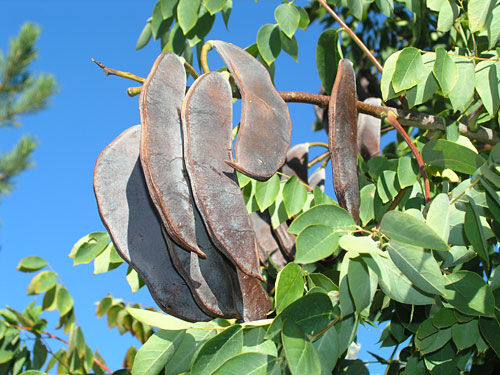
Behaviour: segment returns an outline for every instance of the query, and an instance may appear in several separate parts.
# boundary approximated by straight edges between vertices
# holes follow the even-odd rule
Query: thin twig
[[[373,63],[377,69],[381,74],[383,71],[383,67],[378,61],[373,54],[367,47],[350,28],[333,10],[324,0],[318,0],[321,5],[325,8],[327,12],[331,14],[332,16],[341,26],[351,37],[355,42],[363,51],[366,55]]]
[[[182,58],[184,65],[185,68],[188,73],[195,79],[197,79],[199,76],[198,72],[194,69],[194,67],[190,64],[183,58]]]
[[[339,317],[336,317],[329,325],[317,333],[313,335],[312,336],[312,337],[316,337],[319,336],[330,329],[333,325],[337,323],[340,319]]]
[[[326,151],[326,152],[320,155],[315,158],[310,162],[308,164],[308,168],[310,168],[317,163],[324,160],[324,159],[329,157],[329,151]]]
[[[390,110],[387,117],[387,120],[397,131],[403,138],[408,145],[415,157],[419,166],[420,172],[424,180],[424,186],[426,202],[430,202],[430,190],[429,181],[425,169],[425,165],[423,161],[422,157],[420,153],[401,125],[398,121],[395,114]]]
[[[327,144],[323,142],[309,142],[307,143],[309,147],[320,146],[318,147],[323,147],[328,149],[328,144]]]
[[[145,82],[145,78],[140,77],[134,74],[127,72],[119,71],[108,67],[92,58],[92,61],[100,67],[106,75],[115,75],[120,77],[129,79],[140,83],[144,83]]]
[[[397,207],[407,190],[408,190],[409,186],[407,186],[399,191],[391,204],[386,211],[386,213],[393,210]]]

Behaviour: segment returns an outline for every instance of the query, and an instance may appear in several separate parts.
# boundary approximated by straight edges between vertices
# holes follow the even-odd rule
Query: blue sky
[[[9,37],[15,35],[25,21],[34,21],[42,27],[42,34],[38,43],[39,57],[31,67],[34,72],[50,72],[56,76],[60,89],[48,109],[35,115],[21,117],[23,129],[1,129],[0,151],[9,150],[25,131],[34,134],[40,143],[34,155],[35,167],[18,178],[15,190],[0,202],[0,309],[6,305],[21,310],[33,299],[26,296],[26,288],[33,274],[22,274],[15,270],[17,264],[24,256],[39,255],[46,259],[59,275],[74,298],[77,319],[91,348],[99,350],[111,369],[120,368],[126,348],[139,343],[128,335],[120,336],[116,329],[108,330],[106,320],[94,317],[95,303],[109,293],[117,298],[155,306],[145,287],[133,295],[125,279],[126,266],[106,274],[94,276],[92,265],[73,266],[68,254],[75,242],[89,232],[104,230],[97,211],[92,186],[92,177],[95,161],[101,150],[126,128],[139,123],[137,99],[126,96],[126,88],[137,84],[117,77],[106,77],[90,60],[94,58],[108,66],[146,76],[160,49],[159,43],[150,43],[144,50],[136,51],[135,44],[147,18],[151,16],[154,0],[72,1],[0,0],[0,49],[6,52]],[[299,64],[283,52],[278,59],[275,83],[279,91],[300,91],[317,92],[320,85],[315,66],[316,41],[322,30],[316,23],[305,32],[299,29],[296,35],[299,42]],[[263,0],[256,3],[252,0],[236,0],[227,32],[219,14],[208,38],[224,40],[245,47],[253,43],[260,25],[274,22],[274,9],[281,1]],[[292,144],[308,141],[328,141],[324,132],[312,132],[313,108],[303,104],[289,104],[293,123]],[[359,340],[363,345],[361,359],[371,360],[365,349],[378,352],[378,346],[373,346],[381,333],[371,327],[369,332],[360,332]],[[213,51],[209,56],[210,66],[217,66],[218,60]],[[55,324],[57,315],[53,313],[45,313],[48,320]],[[327,193],[332,194],[331,181],[327,175]],[[54,331],[54,324],[49,324],[49,329]],[[376,372],[385,371],[377,367]]]

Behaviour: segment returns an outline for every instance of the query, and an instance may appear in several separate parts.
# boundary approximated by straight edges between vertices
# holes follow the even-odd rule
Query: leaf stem
[[[326,152],[320,155],[315,158],[310,162],[308,163],[307,167],[310,168],[317,163],[324,160],[325,159],[329,157],[329,151],[326,151]]]
[[[325,8],[327,12],[331,14],[332,16],[341,26],[351,37],[357,45],[361,48],[368,58],[372,61],[374,65],[381,74],[383,71],[383,67],[378,61],[373,54],[367,47],[358,37],[353,31],[333,10],[324,0],[318,0],[321,5]]]
[[[132,73],[120,71],[110,68],[92,58],[91,60],[101,68],[106,75],[115,75],[124,78],[132,80],[140,83],[144,83],[145,82],[145,78],[140,77]]]
[[[309,142],[307,143],[309,147],[320,146],[318,147],[323,147],[328,149],[328,144],[327,144],[323,142]]]
[[[197,79],[199,76],[198,72],[194,69],[195,68],[184,59],[186,58],[181,57],[182,60],[185,68],[188,73],[195,79]]]
[[[201,50],[200,57],[201,66],[204,73],[206,73],[210,72],[210,71],[207,60],[207,55],[209,51],[213,49],[213,45],[211,41],[206,41],[208,42],[205,42]]]

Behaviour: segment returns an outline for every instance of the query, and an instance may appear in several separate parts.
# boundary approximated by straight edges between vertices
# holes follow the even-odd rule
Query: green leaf
[[[196,25],[190,30],[186,36],[189,42],[189,46],[192,47],[204,40],[204,39],[208,34],[212,28],[215,20],[215,16],[210,14],[208,10],[203,6],[200,11]]]
[[[178,347],[183,339],[186,332],[184,331],[166,331],[160,330],[151,336],[139,350],[136,355],[134,361],[132,371],[134,375],[152,375],[159,374],[163,369]]]
[[[307,276],[313,284],[313,286],[315,286],[323,289],[327,292],[334,291],[338,291],[338,286],[329,278],[325,275],[321,273],[309,273]]]
[[[185,36],[196,24],[198,19],[198,15],[201,3],[201,0],[179,0],[177,8],[177,19],[180,26]]]
[[[474,250],[486,264],[488,268],[490,263],[489,258],[489,247],[483,230],[483,226],[480,220],[480,217],[477,205],[475,204],[474,200],[469,198],[469,202],[466,206],[465,220],[464,225],[464,230],[468,240],[469,240],[472,245]]]
[[[130,307],[125,309],[131,314],[133,318],[145,324],[164,330],[180,330],[192,328],[197,328],[194,324],[180,319],[173,316],[162,313]]]
[[[247,353],[241,353],[232,357],[222,364],[218,369],[211,373],[214,375],[232,375],[236,374],[247,375],[264,375],[268,374],[268,369],[272,368],[275,360],[273,357],[260,353],[254,353],[251,352]]]
[[[74,265],[84,264],[88,263],[103,252],[107,245],[110,240],[110,235],[106,232],[94,232],[87,235],[82,238],[76,243],[71,251],[70,256],[74,258]]]
[[[307,198],[307,191],[305,187],[296,176],[292,176],[286,183],[283,190],[283,200],[288,217],[291,218],[302,210]]]
[[[459,311],[467,315],[482,316],[493,316],[494,310],[494,298],[492,293],[482,278],[475,273],[461,270],[444,276],[447,282],[445,286],[445,291],[444,298]]]
[[[261,212],[262,212],[267,208],[274,202],[280,191],[280,180],[277,174],[276,174],[266,181],[262,182],[258,181],[256,184],[255,197],[258,204]]]
[[[496,6],[493,10],[492,14],[491,19],[487,26],[487,30],[489,42],[489,48],[492,49],[496,46],[497,43],[500,38],[500,7]]]
[[[57,285],[56,286],[48,290],[44,295],[42,303],[42,309],[44,310],[51,311],[56,309],[57,308],[56,299],[57,291],[61,286]]]
[[[469,174],[473,174],[485,161],[482,157],[466,147],[450,141],[442,139],[439,139],[428,142],[424,147],[422,151],[422,157],[425,163],[431,165],[443,168],[448,168],[457,172]]]
[[[401,51],[398,51],[388,57],[384,64],[383,72],[380,85],[382,94],[384,101],[397,97],[399,94],[399,92],[395,92],[392,83],[393,76],[396,69],[396,64],[401,53]]]
[[[275,295],[275,308],[277,314],[281,313],[289,304],[302,297],[304,289],[304,281],[301,267],[295,263],[288,263],[280,272],[277,277],[275,286],[276,290]]]
[[[376,242],[372,238],[367,236],[357,237],[351,234],[346,234],[340,238],[339,243],[340,247],[352,254],[353,257],[363,253],[377,253],[381,251]]]
[[[152,36],[151,22],[147,22],[144,27],[137,41],[136,46],[136,50],[139,50],[146,46],[150,40]]]
[[[34,345],[33,350],[33,360],[32,364],[33,368],[38,369],[40,369],[44,364],[47,358],[48,351],[46,346],[45,345],[41,340],[37,338]]]
[[[467,5],[467,14],[469,21],[469,28],[472,33],[483,30],[485,28],[488,17],[490,16],[496,3],[496,0],[470,0]]]
[[[245,331],[243,341],[243,352],[259,353],[271,356],[276,357],[278,356],[277,349],[275,343],[271,340],[265,340],[266,330],[261,327],[257,327]]]
[[[284,51],[289,55],[296,61],[298,61],[298,43],[294,35],[290,40],[281,30],[280,33],[281,48]]]
[[[448,242],[449,232],[450,232],[449,217],[449,209],[450,205],[448,195],[444,193],[441,193],[434,197],[431,203],[427,214],[426,223],[429,227],[433,228],[436,233],[446,242]]]
[[[442,32],[448,32],[452,27],[455,21],[459,14],[459,7],[454,1],[446,0],[443,1],[439,10],[438,21],[438,30]]]
[[[374,200],[376,188],[375,184],[368,184],[363,187],[360,191],[360,197],[361,201],[360,208],[360,218],[363,225],[364,226],[374,218]]]
[[[449,94],[449,98],[455,110],[464,111],[469,103],[474,93],[474,83],[475,67],[472,60],[464,57],[452,56],[452,58],[455,63],[457,69],[458,79],[455,85]]]
[[[500,79],[500,63],[491,61],[480,61],[475,68],[475,87],[481,99],[484,106],[490,115],[490,117],[495,116],[498,111],[500,103],[499,83]]]
[[[113,270],[119,266],[123,263],[123,259],[121,259],[112,243],[109,243],[101,254],[96,257],[94,261],[94,274],[104,273]]]
[[[432,98],[433,94],[439,89],[439,85],[433,73],[433,69],[436,57],[434,53],[423,53],[422,58],[424,68],[422,73],[422,77],[418,84],[410,89],[406,93],[406,97],[408,101],[409,107],[413,107],[421,104],[427,101]]]
[[[279,30],[276,25],[270,24],[265,24],[258,30],[257,37],[257,44],[259,52],[262,57],[267,65],[271,65],[272,62],[278,57],[281,50],[281,44]]]
[[[350,292],[355,304],[357,312],[361,312],[370,305],[377,288],[378,282],[377,276],[373,270],[368,268],[361,260],[351,258],[348,267],[348,283]]]
[[[417,218],[409,214],[397,211],[390,211],[385,214],[380,225],[380,231],[392,240],[411,245],[437,250],[449,250],[447,243],[441,239],[439,235],[434,230]]]
[[[417,182],[417,178],[419,170],[418,171],[418,166],[414,160],[414,159],[405,156],[398,159],[397,175],[399,184],[402,189],[408,186],[413,186]]]
[[[161,30],[161,26],[163,21],[163,17],[161,9],[161,5],[159,1],[154,5],[153,12],[151,22],[151,27],[152,35],[155,40],[159,38],[162,34]]]
[[[371,268],[377,273],[380,287],[385,294],[390,298],[401,303],[419,305],[424,305],[433,304],[434,300],[431,296],[420,290],[414,287],[413,283],[402,273],[390,259],[373,254],[369,257],[364,257],[363,259],[367,264]]]
[[[325,204],[331,204],[338,205],[338,203],[334,201],[331,197],[327,195],[322,191],[320,187],[316,186],[313,190],[314,201],[314,205]]]
[[[181,28],[177,22],[172,28],[168,36],[168,40],[166,44],[162,47],[162,52],[172,52],[179,55],[185,50],[186,46],[186,39]]]
[[[393,13],[394,9],[394,7],[393,0],[375,0],[375,2],[382,13],[387,17],[391,17]]]
[[[300,232],[296,240],[296,249],[295,262],[307,264],[323,259],[333,254],[338,248],[338,244],[340,235],[330,226],[322,225],[310,225]]]
[[[285,34],[288,38],[292,38],[296,30],[299,25],[300,18],[300,14],[296,7],[292,4],[288,3],[283,3],[276,8],[274,14],[276,20],[281,29]]]
[[[328,29],[323,31],[318,40],[316,51],[316,63],[320,79],[325,92],[329,95],[331,92],[336,75],[339,62],[342,59],[343,55],[340,45],[338,33],[339,33],[339,29]]]
[[[73,307],[74,302],[72,297],[64,286],[59,288],[57,288],[56,297],[56,304],[60,314],[62,316],[69,312]]]
[[[22,259],[19,263],[16,269],[22,272],[35,272],[42,269],[49,264],[42,258],[37,256],[30,256]]]
[[[353,297],[350,292],[349,287],[348,270],[351,259],[350,254],[347,254],[344,258],[340,266],[339,281],[339,295],[338,297],[339,301],[339,305],[342,316],[348,316],[352,314],[355,310],[355,306]]]
[[[377,180],[377,192],[381,200],[384,204],[388,202],[394,198],[398,194],[400,187],[397,179],[396,178],[396,172],[389,170],[384,170]]]
[[[434,11],[439,12],[439,11],[444,0],[426,0],[426,4],[428,8]]]
[[[480,333],[479,332],[478,320],[473,319],[469,322],[463,323],[457,323],[452,326],[452,337],[453,341],[459,350],[463,350],[474,345],[479,337]]]
[[[227,360],[236,355],[241,353],[243,345],[243,332],[242,327],[238,325],[229,327],[217,335],[208,340],[202,347],[198,353],[193,363],[191,370],[192,375],[212,374],[212,372],[218,368]]]
[[[339,358],[342,353],[338,351],[340,348],[338,334],[336,329],[332,327],[320,336],[318,340],[314,341],[313,344],[318,354],[321,363],[322,375],[331,375],[332,372]]]
[[[443,328],[447,328],[450,327],[456,323],[457,323],[457,320],[453,309],[443,308],[441,308],[432,318],[432,325],[439,329]]]
[[[27,294],[30,295],[39,294],[49,290],[55,286],[57,282],[57,274],[52,271],[42,271],[33,277],[33,278],[28,286]]]
[[[396,67],[392,80],[392,84],[395,92],[397,92],[408,89],[418,84],[421,78],[424,67],[421,53],[416,47],[406,47],[401,52],[397,58]]]
[[[356,19],[360,20],[362,19],[363,9],[363,1],[361,0],[347,0],[346,3],[347,7]]]
[[[284,187],[285,181],[280,182],[280,191],[275,201],[269,208],[269,212],[273,229],[276,229],[281,223],[285,222],[288,218],[284,205],[282,192]]]
[[[451,337],[451,328],[445,328],[447,329],[442,329],[423,339],[415,338],[415,346],[422,354],[426,354],[434,352],[442,348],[446,343],[450,341]]]
[[[294,5],[297,9],[299,12],[300,18],[298,27],[301,29],[305,30],[309,24],[310,22],[309,16],[306,10],[302,7],[295,5]]]
[[[436,294],[440,295],[444,293],[444,287],[445,281],[439,267],[437,262],[429,251],[424,251],[424,249],[395,241],[389,241],[388,252],[392,260],[401,271],[418,288],[430,294]]]
[[[319,332],[326,327],[329,323],[333,310],[331,299],[326,294],[318,292],[305,295],[291,304],[274,319],[267,331],[266,336],[267,339],[273,339],[279,334],[283,327],[284,321],[292,321],[299,325],[307,335],[313,335]]]
[[[448,54],[444,48],[438,47],[436,50],[436,59],[434,64],[433,71],[435,77],[438,81],[444,95],[447,96],[449,95],[456,83],[458,79],[458,74],[456,66],[452,58]]]
[[[286,321],[281,335],[284,350],[290,372],[294,375],[302,375],[306,374],[311,375],[321,374],[321,364],[320,359],[313,345],[304,334],[300,327],[291,321]]]
[[[354,221],[347,211],[337,205],[329,204],[320,204],[313,207],[298,216],[291,224],[288,231],[293,234],[298,234],[306,227],[312,225],[322,225],[331,227],[334,230],[354,230],[356,227]]]
[[[133,268],[129,266],[127,272],[126,278],[128,283],[131,288],[132,293],[134,293],[138,291],[144,284],[144,283],[138,274]]]
[[[161,11],[163,18],[163,19],[167,19],[172,18],[175,16],[176,12],[176,7],[178,3],[179,0],[160,0]]]
[[[479,320],[479,325],[481,333],[484,338],[496,354],[500,358],[500,343],[498,339],[500,336],[500,324],[496,318],[489,319],[482,317]]]
[[[224,23],[227,29],[230,16],[232,10],[233,0],[227,0],[226,3],[226,5],[222,11],[222,15]]]
[[[205,6],[212,16],[213,15],[222,10],[226,5],[226,0],[205,0]]]

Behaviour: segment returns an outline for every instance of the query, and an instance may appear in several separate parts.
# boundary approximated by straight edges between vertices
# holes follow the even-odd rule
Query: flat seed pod
[[[240,128],[235,144],[236,161],[227,160],[230,165],[240,172],[252,178],[262,181],[269,179],[284,164],[288,148],[290,144],[291,130],[292,125],[287,105],[277,92],[266,69],[258,60],[242,49],[232,44],[221,41],[212,41],[213,45],[231,72],[239,88],[242,100]]]
[[[239,268],[245,273],[251,276],[261,278],[259,264],[256,239],[234,170],[224,160],[231,160],[232,130],[232,92],[227,80],[221,73],[208,73],[199,77],[188,90],[182,106],[182,117],[184,137],[184,158],[195,201],[212,240],[217,247]]]
[[[134,268],[145,282],[153,298],[162,310],[170,314],[189,321],[207,321],[212,319],[201,310],[195,302],[186,283],[173,267],[162,233],[161,223],[157,216],[146,186],[139,158],[140,126],[134,126],[124,132],[101,153],[96,163],[94,174],[94,189],[101,218],[109,233],[118,252],[122,258]]]
[[[167,232],[173,240],[181,246],[202,256],[206,255],[197,247],[196,238],[193,205],[188,183],[186,179],[183,157],[182,132],[180,120],[180,111],[186,87],[186,75],[184,67],[178,56],[172,53],[166,53],[158,57],[142,88],[139,102],[139,106],[142,128],[140,156],[149,192]]]
[[[289,148],[286,157],[286,161],[282,168],[282,173],[283,173],[289,176],[297,176],[302,182],[307,183],[308,177],[308,156],[309,146],[306,142],[301,144],[297,144]]]
[[[281,253],[279,245],[273,234],[270,222],[269,214],[266,211],[262,213],[258,212],[253,212],[249,215],[257,238],[257,242],[259,249],[259,257],[262,265],[267,266],[269,265],[268,256],[274,264],[280,268],[283,268],[287,263],[282,254]]]
[[[324,186],[326,175],[326,173],[325,168],[321,168],[316,169],[309,177],[309,186],[313,188],[315,187],[319,187],[323,192],[324,190]]]
[[[331,157],[333,186],[339,205],[344,208],[349,212],[357,223],[359,220],[360,197],[357,170],[357,156],[358,152],[357,139],[357,133],[356,82],[354,70],[351,62],[346,59],[342,59],[339,64],[329,104],[328,117],[329,115],[329,149]]]
[[[360,113],[358,116],[357,142],[359,151],[365,160],[369,159],[380,154],[380,141],[381,135],[380,131],[381,127],[381,119],[365,114]],[[364,103],[372,105],[380,105],[381,103],[380,99],[371,97],[364,100]]]
[[[175,267],[187,283],[196,301],[202,309],[208,314],[216,317],[231,318],[239,318],[240,315],[234,302],[232,290],[234,289],[233,282],[231,274],[235,274],[235,269],[231,265],[227,264],[223,256],[211,243],[201,218],[195,209],[197,229],[197,243],[207,256],[205,259],[199,257],[194,253],[190,253],[181,248],[171,240],[166,232],[164,232],[165,237],[171,257]]]
[[[287,260],[292,261],[294,260],[296,250],[295,246],[295,242],[296,236],[288,232],[288,224],[285,222],[279,225],[276,229],[273,229],[275,235],[278,240],[282,254],[284,255]]]
[[[267,294],[259,280],[245,274],[239,270],[237,270],[237,281],[239,284],[239,288],[235,290],[235,298],[244,321],[253,321],[263,319],[265,319],[267,314],[272,307],[272,304]]]

